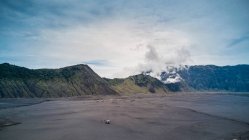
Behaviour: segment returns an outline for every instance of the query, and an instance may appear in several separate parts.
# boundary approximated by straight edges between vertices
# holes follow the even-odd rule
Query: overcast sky
[[[5,62],[30,68],[55,68],[78,64],[87,64],[97,72],[100,76],[107,77],[125,77],[132,74],[136,74],[142,71],[150,70],[159,71],[168,65],[190,65],[205,64],[226,65],[249,64],[249,0],[0,0],[0,64]]]

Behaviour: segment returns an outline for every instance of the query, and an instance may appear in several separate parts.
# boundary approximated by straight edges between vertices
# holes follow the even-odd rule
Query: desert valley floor
[[[143,95],[139,94],[135,96],[128,96],[82,97],[51,99],[0,99],[0,139],[3,140],[95,140],[163,140],[167,139],[182,140],[189,140],[216,139],[218,140],[249,139],[249,96],[230,94],[181,94],[170,95]],[[112,122],[109,124],[105,124],[104,121],[108,119]]]

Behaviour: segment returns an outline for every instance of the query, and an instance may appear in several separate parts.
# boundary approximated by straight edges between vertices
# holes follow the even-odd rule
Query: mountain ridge
[[[178,74],[182,80],[183,79],[181,82],[185,83],[189,87],[195,90],[204,91],[223,91],[244,92],[248,92],[249,90],[249,65],[243,64],[238,64],[240,65],[231,66],[227,66],[205,65],[199,65],[189,66],[185,69],[175,69],[171,71],[173,72],[162,72],[160,76],[160,78],[164,81],[171,77],[176,77]]]
[[[114,90],[122,94],[126,94],[143,93],[168,93],[169,91],[161,81],[155,78],[148,75],[140,74],[136,75],[130,76],[126,78],[116,78],[112,79],[104,78],[107,82],[108,81]]]
[[[102,78],[87,65],[81,64],[54,69],[31,69],[13,65],[6,63],[0,64],[0,98],[32,97],[64,97],[88,95],[113,95],[143,93],[160,93],[165,94],[173,92],[196,91],[218,91],[241,92],[249,92],[249,65],[243,64],[232,66],[201,65],[187,66],[179,69],[175,68],[171,68],[170,70],[162,72],[159,79],[152,77],[147,73],[130,76],[126,78],[116,78],[112,79],[106,78]],[[175,78],[179,78],[176,80],[171,80]],[[167,82],[169,81],[176,81],[174,82]]]
[[[21,67],[5,63],[0,65],[0,95],[2,98],[11,97],[67,97],[71,96],[92,95],[106,95],[110,94],[113,95],[117,95],[117,93],[109,87],[108,83],[99,76],[88,66],[83,64],[66,67],[61,68],[57,69],[30,69],[23,67]]]

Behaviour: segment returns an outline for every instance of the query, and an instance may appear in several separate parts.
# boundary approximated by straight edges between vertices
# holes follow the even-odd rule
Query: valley
[[[247,116],[249,115],[249,96],[240,96],[232,94],[204,93],[201,94],[185,93],[180,94],[167,95],[159,94],[139,94],[131,96],[110,96],[62,98],[58,98],[23,106],[23,105],[5,108],[0,109],[0,118],[13,123],[11,126],[3,126],[4,122],[2,122],[0,133],[0,139],[9,140],[30,140],[34,139],[41,140],[45,139],[50,140],[83,139],[106,140],[113,140],[118,139],[122,140],[131,139],[129,140],[172,139],[198,140],[201,139],[240,139],[244,140],[249,138],[249,120]],[[14,104],[18,100],[20,105],[21,99],[11,99]],[[111,120],[111,124],[105,124],[104,120]],[[2,102],[8,99],[1,99]],[[35,99],[29,99],[30,102]]]

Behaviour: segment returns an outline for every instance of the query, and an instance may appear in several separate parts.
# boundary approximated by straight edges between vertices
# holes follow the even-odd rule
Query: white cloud
[[[20,6],[27,12],[18,11],[21,16],[12,17],[19,24],[21,20],[20,31],[12,27],[13,31],[9,32],[10,36],[7,40],[5,38],[2,44],[7,44],[8,49],[1,51],[2,61],[9,59],[16,64],[33,68],[53,68],[100,60],[109,65],[90,65],[99,75],[107,77],[124,77],[144,71],[149,70],[153,70],[155,75],[164,69],[166,65],[199,64],[225,64],[248,63],[246,42],[239,51],[236,47],[227,49],[225,46],[229,45],[229,40],[233,40],[244,34],[247,30],[248,9],[245,4],[232,1],[229,1],[224,5],[223,1],[219,2],[214,1],[210,2],[196,1],[191,2],[187,1],[163,1],[159,0],[151,1],[127,1],[123,0],[107,1],[97,0],[81,1],[77,0],[73,2],[69,3],[63,0],[50,3],[46,2],[34,2],[32,7],[28,8]],[[25,24],[29,28],[22,28],[22,24]],[[16,40],[11,38],[13,36],[17,38]],[[228,56],[224,52],[232,54]]]
[[[40,41],[43,47],[36,47],[40,50],[35,50],[35,52],[39,52],[39,55],[44,56],[46,60],[51,60],[59,66],[62,66],[75,64],[93,60],[106,60],[111,65],[105,65],[107,66],[90,65],[99,75],[106,77],[124,77],[141,72],[143,68],[145,71],[147,67],[154,67],[154,69],[160,69],[166,64],[180,64],[183,62],[187,62],[184,55],[189,55],[188,49],[191,45],[191,42],[184,33],[174,30],[169,30],[160,26],[151,28],[145,28],[140,24],[134,21],[110,20],[104,22],[91,24],[84,26],[78,26],[56,30],[42,30],[40,33],[41,39],[36,41]],[[149,47],[152,52],[148,53],[148,45]],[[157,57],[159,58],[152,58]]]

